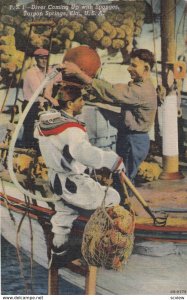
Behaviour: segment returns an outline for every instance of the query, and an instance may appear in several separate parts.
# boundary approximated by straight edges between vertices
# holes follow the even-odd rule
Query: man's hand
[[[65,61],[62,65],[61,63],[62,73],[62,74],[70,76],[75,76],[80,79],[83,83],[87,84],[91,84],[92,82],[92,78],[88,75],[82,70],[81,70],[79,66],[71,62],[67,61]]]
[[[64,74],[69,75],[78,75],[82,73],[82,71],[79,67],[79,66],[71,62],[67,61],[65,61],[62,65],[62,67]]]
[[[54,107],[59,107],[59,103],[57,99],[54,98],[50,100],[50,101]]]

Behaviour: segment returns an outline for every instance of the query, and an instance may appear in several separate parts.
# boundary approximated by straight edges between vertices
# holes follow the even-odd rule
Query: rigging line
[[[154,53],[156,62],[155,65],[156,74],[157,86],[157,88],[159,84],[158,77],[158,66],[157,61],[156,48],[155,33],[154,19],[153,10],[153,0],[151,0],[151,6],[152,20],[153,36],[153,41]]]
[[[7,208],[11,219],[13,222],[15,226],[16,224],[16,222],[14,217],[10,209],[9,205],[9,201],[6,193],[5,192],[4,184],[2,179],[0,178],[2,189],[4,197],[3,197],[5,201],[6,208]]]
[[[186,21],[186,19],[187,13],[186,15],[187,12],[184,11],[184,17],[183,26],[182,33],[185,34],[185,30],[186,26],[185,28]],[[187,33],[187,28],[186,31]]]
[[[3,190],[4,195],[2,195],[0,196],[3,200],[7,202],[7,204],[12,206],[16,208],[24,208],[24,210],[27,206],[25,204],[21,204],[17,203],[16,204],[9,200],[6,194],[6,192],[5,194]]]
[[[180,27],[182,23],[184,17],[184,21],[185,19],[185,11],[184,11],[181,18],[179,22],[179,24],[177,28],[175,36],[176,44],[176,55],[177,53],[177,45],[178,47],[177,39],[177,35],[178,37]]]
[[[6,145],[8,146],[11,139],[11,137],[12,131],[9,129],[7,129],[6,135],[4,139],[4,144],[8,144]],[[3,160],[5,165],[7,165],[7,161],[8,149],[3,149],[1,152],[1,157]],[[11,115],[9,123],[13,123],[14,117],[15,115],[14,106],[11,113]]]
[[[13,82],[13,76],[12,76],[11,80],[6,92],[4,100],[2,105],[0,113],[1,112],[2,113],[4,109],[5,105],[7,101],[8,95]]]
[[[14,203],[8,200],[8,197],[6,200],[8,204],[16,208],[21,208],[19,209],[23,208],[23,209],[27,208],[27,206],[23,204],[17,204],[19,203],[14,204]],[[5,196],[3,198],[5,201]]]
[[[14,105],[16,104],[19,93],[21,80],[22,78],[23,70],[25,66],[27,54],[28,47],[31,34],[32,30],[32,25],[30,25],[30,26],[27,38],[26,47],[24,54],[24,57],[21,70],[20,69],[20,74],[19,79],[17,85],[16,95],[15,98]]]
[[[172,10],[167,11],[167,14],[163,14],[162,17],[166,17],[167,19],[168,15],[169,14],[175,10],[177,6],[182,0],[178,0],[178,2],[176,2],[176,4],[170,9]],[[162,0],[164,1],[166,0]]]
[[[32,26],[30,25],[29,31],[27,36],[26,49],[25,47],[24,57],[22,65],[20,72],[20,74],[17,86],[15,99],[14,104],[15,106],[16,104],[16,103],[18,99],[17,99],[19,94],[20,86],[21,81],[24,68],[26,62],[27,54],[29,43],[30,38],[32,30]],[[34,19],[34,17],[32,17],[31,20],[32,22]]]
[[[30,234],[31,248],[30,263],[30,276],[31,290],[33,293],[33,231],[31,218],[29,212],[27,214],[29,222]],[[25,196],[25,201],[28,208],[30,205],[30,198]]]
[[[52,40],[54,28],[54,26],[52,26],[51,29],[49,40],[49,48],[48,46],[49,51],[49,55],[47,61],[46,72],[48,72],[49,66],[49,61],[52,48]]]
[[[19,223],[16,234],[16,249],[18,261],[19,262],[20,272],[22,278],[24,282],[25,290],[26,294],[28,294],[28,282],[26,280],[24,273],[24,267],[22,258],[20,248],[19,239],[19,235],[23,221],[27,213],[28,212],[25,212],[22,217]]]
[[[49,54],[47,59],[47,63],[45,71],[45,75],[48,73],[49,69],[49,64],[50,56],[52,48],[52,40],[54,29],[54,25],[53,27],[52,25],[50,34],[49,39],[49,45],[48,50],[49,48]],[[44,97],[45,92],[45,88],[44,88],[42,93],[42,97]]]
[[[112,225],[114,222],[107,212],[106,209],[105,205],[105,201],[107,194],[108,191],[110,186],[110,182],[112,178],[113,173],[111,172],[110,172],[107,185],[105,191],[104,197],[103,199],[100,207],[101,207],[104,214],[111,223]]]
[[[48,72],[49,66],[50,52],[51,54],[52,44],[52,39],[54,28],[54,27],[55,21],[53,25],[51,25],[51,30],[49,38],[49,45],[48,50],[49,48],[49,54],[47,59],[47,63],[45,71],[45,76]],[[34,1],[34,3],[37,5],[41,4],[38,2],[40,1],[35,0]],[[44,96],[44,93],[45,89],[43,89],[42,96]],[[36,7],[34,11],[38,10],[37,9]],[[32,21],[34,21],[34,18],[32,18]],[[33,24],[32,26],[34,26]]]

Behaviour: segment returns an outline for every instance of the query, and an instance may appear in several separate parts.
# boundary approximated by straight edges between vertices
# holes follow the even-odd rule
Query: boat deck
[[[140,193],[146,201],[151,208],[155,211],[164,211],[168,212],[169,218],[168,216],[167,225],[170,226],[185,226],[187,229],[187,163],[182,172],[185,178],[177,180],[161,180],[153,181],[149,183],[145,183],[141,186],[137,188]],[[131,200],[133,208],[138,216],[139,223],[149,223],[151,220],[141,205],[136,199],[135,197],[132,197]]]

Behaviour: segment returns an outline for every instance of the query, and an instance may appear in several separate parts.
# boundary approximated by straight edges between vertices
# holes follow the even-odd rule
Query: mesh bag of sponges
[[[112,269],[117,270],[122,269],[123,266],[127,261],[132,252],[134,240],[134,226],[135,224],[133,211],[129,211],[125,209],[121,206],[117,205],[113,207],[105,208],[103,205],[94,212],[86,225],[83,235],[82,249],[82,253],[84,258],[89,265],[100,267],[104,267],[107,269]]]

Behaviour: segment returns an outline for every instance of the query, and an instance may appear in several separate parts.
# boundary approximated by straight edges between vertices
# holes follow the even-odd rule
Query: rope
[[[104,198],[102,202],[101,206],[103,209],[103,211],[106,217],[110,220],[111,224],[113,224],[113,220],[112,219],[106,211],[105,206],[105,201],[106,197],[109,187],[109,183],[112,177],[113,173],[111,172],[109,176],[109,178],[107,186],[105,190],[105,193]]]
[[[17,90],[16,91],[16,95],[15,99],[14,104],[15,105],[18,99],[17,99],[19,94],[19,90],[22,77],[24,67],[26,62],[26,58],[28,49],[29,41],[33,26],[31,23],[30,27],[27,38],[26,47],[26,49],[24,53],[24,57],[22,67],[20,73],[18,84],[17,86],[18,86]],[[34,18],[34,17],[31,18],[31,22],[35,19]],[[36,11],[36,10],[37,9],[33,10]]]
[[[178,27],[176,31],[176,38],[175,36],[176,42],[176,55],[177,53],[177,45],[178,47],[177,39],[177,35],[178,37],[180,27],[182,23],[183,18],[184,20],[184,24],[185,22],[185,9],[180,20]]]
[[[2,179],[0,177],[2,189],[4,196],[5,203],[6,207],[8,210],[10,217],[14,224],[15,226],[16,224],[16,222],[14,217],[10,209],[9,205],[9,201],[7,196],[5,192],[4,184]]]
[[[27,213],[28,212],[25,212],[22,217],[19,223],[16,234],[16,248],[17,254],[20,270],[21,277],[23,278],[25,289],[26,294],[28,294],[28,284],[24,275],[24,267],[22,258],[20,249],[19,240],[19,235],[22,224],[25,217]]]
[[[24,273],[24,266],[22,258],[20,249],[19,236],[20,230],[26,215],[28,216],[30,232],[31,247],[30,264],[30,280],[31,292],[33,292],[33,252],[33,232],[31,219],[28,211],[26,211],[23,215],[19,223],[16,235],[16,247],[18,260],[20,268],[20,274],[24,281],[25,289],[26,294],[28,294],[28,283],[26,280]],[[27,207],[31,206],[30,205],[30,200],[29,198],[25,196],[25,202]]]
[[[113,221],[109,215],[107,213],[105,209],[105,201],[108,190],[110,185],[110,181],[112,178],[112,172],[111,172],[108,179],[108,183],[106,187],[104,196],[103,200],[101,204],[101,206],[105,215],[109,219],[112,224],[113,222]],[[93,173],[95,178],[95,181],[98,182],[97,173],[96,175],[96,171],[97,170],[93,169]]]
[[[33,291],[33,253],[34,255],[33,248],[33,232],[31,218],[29,213],[27,214],[28,216],[29,224],[30,232],[31,248],[30,263],[30,277],[31,287],[31,291]],[[30,205],[30,199],[29,197],[25,197],[26,203],[29,208]]]
[[[186,29],[185,25],[186,21],[187,11],[184,11],[184,16],[183,29],[183,35],[185,32],[185,27]]]
[[[9,201],[9,200],[6,194],[3,195],[5,196],[1,196],[4,201],[5,199],[5,204],[7,201],[7,204],[17,208],[26,208],[26,205],[22,204],[17,204],[19,203],[14,204],[13,202]]]
[[[47,61],[46,72],[48,72],[49,65],[49,61],[50,55],[52,48],[52,39],[54,28],[52,25],[49,39],[50,40],[49,43],[49,55]]]
[[[6,104],[9,92],[12,85],[13,79],[13,75],[10,82],[10,83],[6,92],[5,96],[1,109],[1,114],[3,112],[5,105]]]
[[[168,15],[175,10],[177,6],[181,1],[182,0],[178,0],[175,5],[170,9],[172,10],[167,11],[167,15],[165,14],[161,15],[164,17],[168,18]]]
[[[4,143],[8,145],[11,138],[11,130],[8,129],[6,135],[4,139]],[[1,152],[1,157],[3,160],[5,165],[7,165],[7,151],[3,149]],[[12,124],[14,119],[15,114],[14,107],[13,108],[13,109],[11,113],[11,117],[9,122]]]
[[[157,86],[159,85],[158,78],[158,66],[157,62],[156,49],[155,34],[154,18],[153,15],[153,0],[151,0],[151,8],[152,20],[153,36],[153,40],[154,54],[156,62],[155,65],[156,74]]]
[[[16,105],[17,99],[19,94],[20,86],[21,81],[24,67],[25,66],[27,53],[29,41],[32,30],[32,26],[30,26],[30,27],[27,38],[26,49],[24,55],[24,57],[22,65],[20,72],[20,74],[17,86],[15,99],[14,104],[15,105]]]

